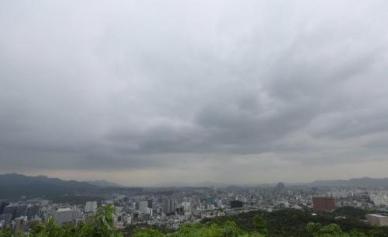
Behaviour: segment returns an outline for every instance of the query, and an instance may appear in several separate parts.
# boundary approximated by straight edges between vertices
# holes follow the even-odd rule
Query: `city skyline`
[[[388,83],[386,72],[388,65],[388,30],[386,26],[388,5],[386,1],[357,2],[353,1],[300,1],[296,2],[264,1],[132,1],[103,2],[97,1],[15,1],[8,0],[0,2],[0,151],[0,173],[18,173],[81,180],[102,179],[129,186],[147,186],[178,183],[195,184],[206,182],[233,184],[287,183],[365,177],[386,177],[388,142]]]

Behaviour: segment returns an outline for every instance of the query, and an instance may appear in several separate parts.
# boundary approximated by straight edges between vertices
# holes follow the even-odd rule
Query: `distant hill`
[[[335,186],[350,187],[375,187],[373,188],[383,187],[387,188],[388,186],[388,178],[374,178],[365,177],[361,178],[355,178],[347,180],[320,180],[310,183],[310,185],[315,186],[324,186],[331,187]]]
[[[83,194],[90,192],[94,192],[100,188],[87,182],[71,181],[67,181],[56,178],[51,178],[44,176],[28,176],[17,174],[0,174],[0,198],[19,198],[23,196],[30,197],[55,197],[64,195],[68,195]]]
[[[104,180],[94,180],[92,181],[87,181],[88,183],[93,185],[96,186],[103,188],[114,187],[124,187],[124,186],[111,182]]]

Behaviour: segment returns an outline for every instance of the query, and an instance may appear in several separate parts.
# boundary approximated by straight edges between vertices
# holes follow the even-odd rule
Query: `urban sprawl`
[[[185,223],[197,223],[203,219],[236,214],[257,210],[273,211],[287,208],[312,210],[312,215],[322,212],[330,212],[339,207],[350,206],[373,211],[365,217],[365,221],[372,225],[388,225],[388,218],[384,213],[388,213],[388,189],[378,188],[321,187],[289,186],[280,183],[273,186],[248,187],[198,188],[191,187],[183,188],[144,188],[122,189],[108,192],[101,198],[94,200],[87,196],[77,196],[78,202],[49,200],[48,198],[20,198],[16,200],[0,200],[0,228],[11,228],[15,230],[28,232],[30,226],[34,223],[45,221],[50,218],[61,225],[68,223],[77,223],[84,220],[89,216],[94,215],[99,206],[111,204],[116,208],[115,223],[117,228],[123,229],[129,226],[149,225],[175,229]]]

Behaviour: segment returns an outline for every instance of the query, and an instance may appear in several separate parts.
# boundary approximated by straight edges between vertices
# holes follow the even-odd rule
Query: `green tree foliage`
[[[316,237],[349,237],[349,235],[348,234],[343,232],[340,227],[336,224],[330,224],[320,228],[317,232],[313,233],[313,236]]]
[[[364,233],[360,232],[356,230],[352,230],[350,233],[350,237],[367,237],[369,236]]]
[[[253,222],[254,226],[258,233],[260,233],[264,235],[267,235],[268,233],[267,226],[266,222],[262,216],[258,215],[256,215],[255,217],[254,215]]]
[[[239,228],[235,222],[230,221],[226,221],[224,224],[220,225],[215,223],[207,225],[203,224],[185,225],[178,229],[176,232],[165,234],[153,229],[139,229],[134,232],[134,237],[265,237],[257,232],[250,232],[244,231]]]
[[[339,216],[343,216],[347,218],[363,219],[368,212],[362,209],[348,206],[344,206],[346,207],[341,207],[336,209],[333,213],[334,215]]]
[[[0,231],[0,237],[8,237],[12,236],[12,231],[10,229],[6,229],[2,231]]]
[[[165,235],[158,230],[151,228],[148,228],[144,229],[137,229],[134,234],[135,237],[164,237]]]
[[[321,225],[317,223],[309,223],[306,227],[307,231],[314,237],[362,237],[375,236],[373,235],[368,235],[364,233],[360,232],[356,230],[353,230],[349,233],[347,233],[343,232],[341,228],[336,224],[331,224],[324,226]]]
[[[50,218],[47,222],[33,226],[29,235],[25,235],[22,233],[14,233],[8,230],[4,231],[0,231],[0,237],[66,237],[121,237],[124,235],[114,228],[113,221],[114,208],[111,205],[100,208],[95,216],[90,218],[83,223],[76,225],[70,225],[60,226],[54,222],[54,220]]]
[[[367,225],[360,220],[347,218],[337,220],[334,215],[329,214],[314,216],[309,212],[298,210],[285,209],[273,212],[254,212],[244,213],[234,216],[228,216],[205,220],[197,224],[184,225],[174,232],[164,229],[159,230],[152,227],[146,226],[142,228],[138,227],[133,231],[126,232],[127,236],[134,237],[388,237],[388,228],[384,227],[375,227]],[[99,209],[95,216],[89,218],[83,222],[76,225],[71,225],[59,226],[51,218],[44,223],[38,224],[32,227],[29,236],[22,233],[15,233],[10,230],[6,230],[0,231],[0,237],[123,237],[123,233],[114,228],[113,220],[114,210],[113,206],[106,206]],[[348,209],[344,209],[340,212],[353,212],[358,210]]]

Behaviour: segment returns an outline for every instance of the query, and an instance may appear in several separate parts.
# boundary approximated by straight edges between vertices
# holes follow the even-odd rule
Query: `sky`
[[[355,177],[387,177],[388,157],[388,2],[384,0],[358,1],[297,0],[293,1],[270,0],[266,1],[194,0],[112,0],[59,1],[43,0],[2,0],[0,4],[0,173],[16,172],[31,175],[45,175],[67,179],[87,180],[104,179],[125,185],[142,186],[214,183],[251,184],[278,182],[305,182],[324,179],[345,179]]]

